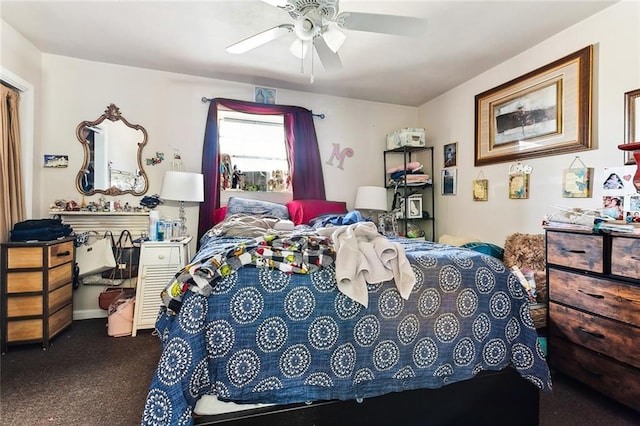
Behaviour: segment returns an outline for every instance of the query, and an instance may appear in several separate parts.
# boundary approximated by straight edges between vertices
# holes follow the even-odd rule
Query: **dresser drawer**
[[[32,247],[11,247],[7,249],[7,269],[28,268],[43,268],[43,250],[41,246],[34,246]]]
[[[613,253],[611,261],[611,273],[616,276],[640,279],[640,238],[612,237],[612,253]]]
[[[33,319],[31,320],[25,320],[9,321],[7,325],[7,341],[11,342],[32,340],[43,339],[43,324],[41,319]]]
[[[54,312],[58,310],[63,306],[71,304],[72,300],[72,284],[68,282],[68,284],[49,293],[48,304],[49,312]]]
[[[71,262],[74,258],[74,250],[73,241],[68,241],[63,243],[52,245],[48,247],[48,267],[51,268],[60,265],[64,263]]]
[[[149,247],[142,246],[140,261],[140,265],[159,265],[180,264],[182,263],[181,256],[181,248],[175,245],[167,246],[157,245]]]
[[[43,299],[41,295],[36,295],[34,296],[21,296],[9,297],[7,300],[7,317],[12,318],[25,316],[42,315],[43,311]]]
[[[32,292],[41,292],[43,289],[43,275],[42,271],[30,271],[26,272],[7,272],[7,293],[9,294],[13,293]]]
[[[640,368],[640,329],[629,325],[579,311],[551,302],[549,306],[550,339],[562,338],[585,347],[604,354],[627,364]]]
[[[53,268],[48,271],[48,288],[50,291],[60,287],[72,281],[73,263],[67,263],[54,268]]]
[[[549,268],[548,286],[549,290],[549,299],[603,316],[631,324],[640,327],[640,286],[636,286],[579,274]]]
[[[547,263],[550,264],[570,267],[587,271],[603,273],[604,240],[602,235],[568,233],[552,231],[547,231],[546,235],[547,239]]]
[[[64,328],[72,323],[72,306],[68,304],[68,306],[53,314],[49,317],[48,321],[49,333],[48,338],[51,338],[63,330]]]
[[[556,341],[549,339],[549,361],[551,365],[596,390],[603,393],[636,410],[640,410],[640,371],[634,368],[626,366],[573,344],[562,341]]]

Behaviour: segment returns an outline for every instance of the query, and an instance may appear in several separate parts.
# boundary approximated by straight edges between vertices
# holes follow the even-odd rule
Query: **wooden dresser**
[[[546,246],[549,299],[549,362],[551,366],[618,401],[640,411],[640,237],[623,234],[595,234],[586,232],[546,229]]]
[[[2,352],[6,352],[9,343],[42,343],[43,347],[48,347],[51,339],[72,324],[72,299],[73,287],[72,280],[75,252],[73,237],[59,240],[33,243],[11,242],[1,244],[1,301],[2,305],[1,318],[2,323],[1,334]]]

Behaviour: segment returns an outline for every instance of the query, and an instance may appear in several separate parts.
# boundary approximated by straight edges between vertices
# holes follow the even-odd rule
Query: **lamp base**
[[[179,232],[179,237],[185,237],[188,235],[186,223],[186,215],[184,207],[184,201],[180,201],[179,212],[180,227]]]

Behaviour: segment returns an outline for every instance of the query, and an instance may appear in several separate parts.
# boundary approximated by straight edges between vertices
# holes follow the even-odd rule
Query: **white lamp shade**
[[[190,202],[204,202],[204,179],[203,175],[199,173],[195,173],[176,171],[167,171],[164,175],[160,197],[161,199],[168,200]]]
[[[358,209],[374,211],[387,211],[387,191],[384,187],[368,186],[362,186],[357,188],[356,198],[355,199],[355,208]]]

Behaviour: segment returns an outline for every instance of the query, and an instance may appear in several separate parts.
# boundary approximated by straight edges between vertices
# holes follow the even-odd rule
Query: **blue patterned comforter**
[[[391,392],[420,388],[435,388],[471,378],[482,370],[498,370],[511,366],[540,389],[551,389],[551,379],[529,312],[527,301],[517,278],[496,258],[473,251],[428,242],[400,239],[418,281],[408,300],[402,299],[392,282],[369,285],[369,307],[365,308],[337,291],[333,265],[308,275],[287,274],[277,270],[246,267],[216,283],[210,297],[187,291],[177,316],[161,310],[156,325],[162,342],[163,350],[147,399],[142,420],[143,425],[192,424],[192,408],[202,394],[215,394],[219,399],[245,403],[289,403],[319,400],[368,398]],[[196,260],[215,250],[216,244],[228,246],[232,238],[211,238],[199,252]]]

